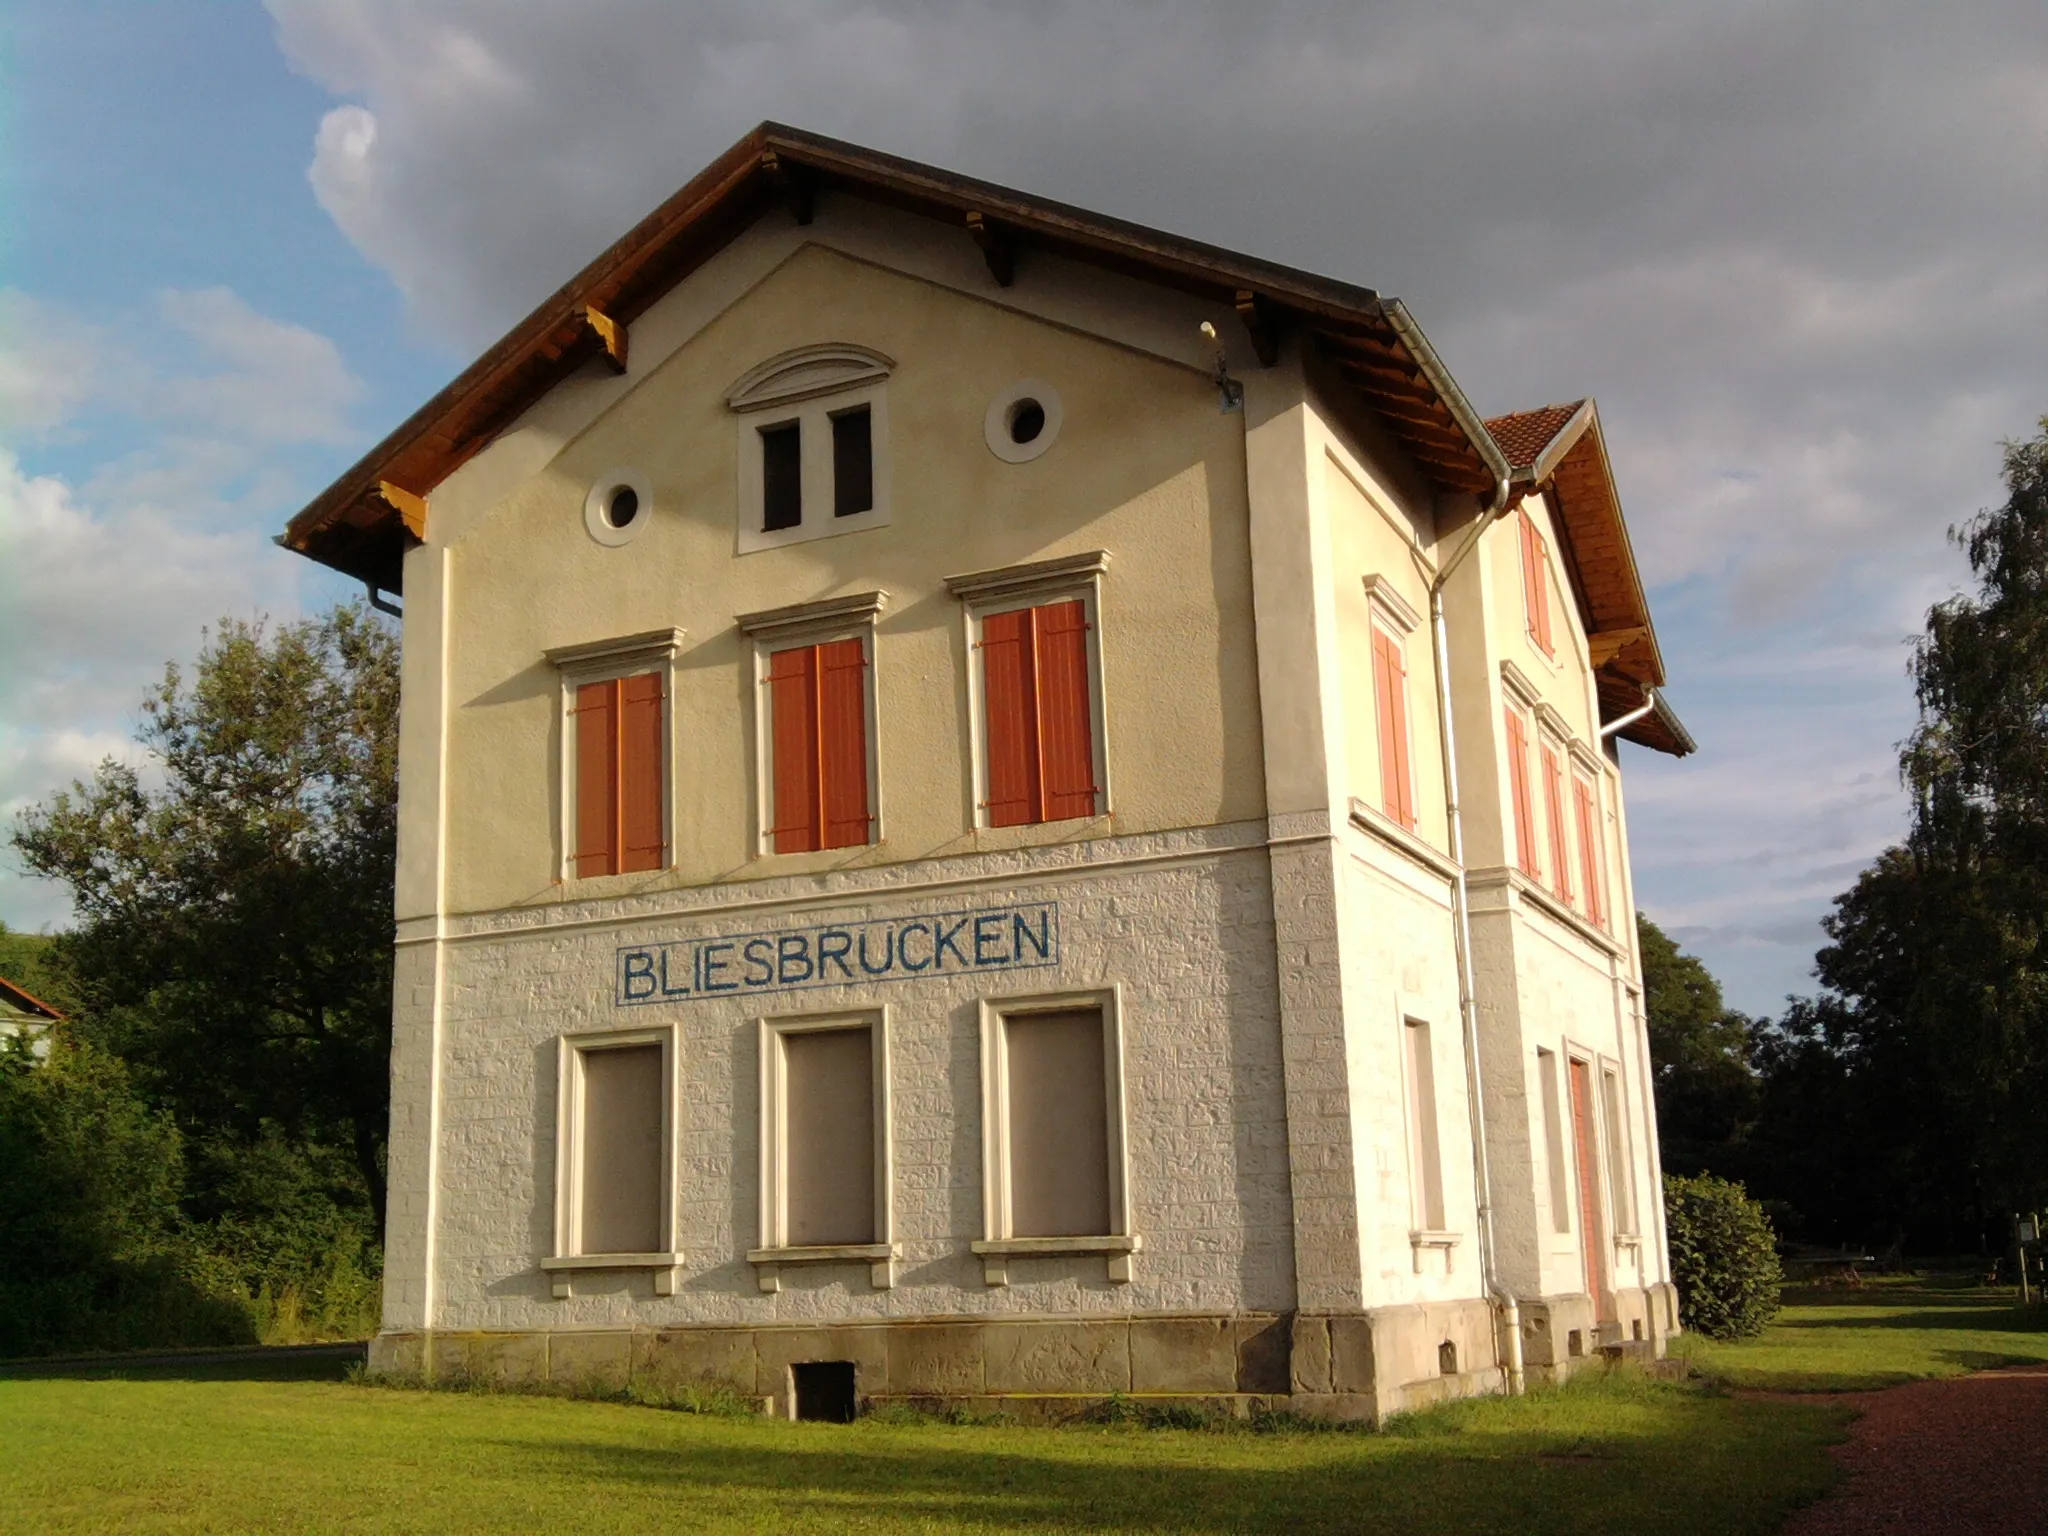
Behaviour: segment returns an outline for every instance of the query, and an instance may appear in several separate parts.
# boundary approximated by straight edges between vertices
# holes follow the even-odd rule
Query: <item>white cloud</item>
[[[0,448],[0,623],[7,665],[0,669],[0,839],[21,809],[89,772],[105,756],[132,758],[141,700],[168,660],[193,656],[204,628],[227,616],[294,615],[310,568],[269,543],[280,510],[297,505],[308,488],[304,449],[355,438],[348,414],[363,390],[328,338],[260,314],[226,289],[162,293],[155,312],[95,331],[50,305],[0,290],[0,389],[18,380],[35,411],[10,412],[6,425],[21,448]],[[17,927],[64,921],[68,910],[63,892],[20,876],[12,851],[0,846],[0,915]],[[86,468],[70,477],[24,463],[28,443],[52,443]],[[84,359],[68,372],[61,359]]]
[[[1961,572],[1941,532],[1996,497],[1997,439],[2029,433],[2048,402],[2041,165],[2048,164],[2048,13],[2034,0],[1631,3],[1627,0],[1500,0],[1454,8],[1417,0],[1133,4],[726,1],[269,0],[287,59],[338,97],[314,141],[310,180],[338,226],[396,282],[421,327],[459,348],[481,347],[759,119],[776,117],[1379,287],[1409,299],[1473,398],[1489,412],[1595,393],[1660,617],[1676,700],[1705,747],[1696,763],[1667,766],[1632,753],[1638,862],[1653,908],[1694,929],[1750,1007],[1801,981],[1813,944],[1788,938],[1899,824],[1890,753],[1912,712],[1894,641]]]

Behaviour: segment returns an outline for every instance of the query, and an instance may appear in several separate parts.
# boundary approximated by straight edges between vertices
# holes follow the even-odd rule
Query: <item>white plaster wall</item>
[[[1358,831],[1343,837],[1343,929],[1347,1059],[1359,1200],[1365,1306],[1375,1307],[1481,1296],[1474,1169],[1461,1029],[1449,883],[1440,875]],[[1421,1225],[1411,1153],[1403,1036],[1409,1016],[1427,1021],[1430,1031],[1446,1230],[1460,1235],[1447,1263],[1441,1250],[1415,1251],[1410,1233]]]
[[[434,1326],[509,1329],[990,1313],[1282,1309],[1293,1305],[1292,1226],[1267,855],[1255,826],[1098,844],[1085,861],[1109,867],[1039,868],[1046,856],[1024,851],[973,870],[977,884],[912,894],[882,881],[807,904],[791,889],[783,911],[659,916],[660,898],[609,904],[609,918],[584,927],[468,938],[449,946]],[[1012,1261],[1008,1288],[988,1288],[968,1243],[981,1236],[979,999],[1122,985],[1132,1224],[1145,1241],[1132,1284],[1111,1285],[1100,1257]],[[784,1267],[780,1294],[762,1294],[743,1253],[756,1244],[757,1015],[882,1004],[890,1008],[896,1231],[903,1253],[894,1290],[872,1290],[866,1265]],[[682,1026],[677,1210],[685,1265],[677,1295],[656,1298],[645,1275],[578,1275],[573,1298],[554,1301],[536,1265],[552,1244],[555,1037],[563,1031],[640,1025],[671,1018]],[[627,1008],[612,1004],[614,950],[618,945],[1049,899],[1060,903],[1061,965],[1048,969]]]

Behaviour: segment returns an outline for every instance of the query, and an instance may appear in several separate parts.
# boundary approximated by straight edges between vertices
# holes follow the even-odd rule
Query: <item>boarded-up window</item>
[[[1604,855],[1601,836],[1597,792],[1594,782],[1584,773],[1575,773],[1573,785],[1574,812],[1586,914],[1594,924],[1605,926],[1606,914]]]
[[[1007,1085],[1009,1199],[1012,1237],[1102,1236],[1111,1233],[1108,1102],[1103,1013],[1093,1009],[1013,1015],[1003,1020]]]
[[[1406,667],[1401,642],[1377,623],[1371,628],[1383,811],[1402,826],[1412,829],[1416,823],[1411,768]]]
[[[1408,1019],[1403,1026],[1411,1151],[1411,1176],[1413,1180],[1416,1224],[1425,1231],[1444,1230],[1445,1212],[1434,1065],[1430,1025],[1425,1021]]]
[[[1554,1232],[1567,1233],[1571,1227],[1569,1178],[1560,1099],[1561,1087],[1557,1056],[1554,1052],[1538,1048],[1537,1055],[1542,1121],[1545,1141],[1551,1221]]]
[[[783,1243],[790,1246],[865,1244],[875,1242],[875,1138],[872,1034],[869,1027],[781,1032],[783,1099],[780,1120],[785,1163]]]
[[[1546,742],[1541,749],[1545,802],[1545,814],[1548,827],[1552,892],[1559,900],[1568,903],[1572,901],[1572,885],[1570,871],[1570,841],[1565,815],[1562,766],[1556,750]]]
[[[776,651],[770,656],[767,679],[770,749],[771,849],[778,854],[867,844],[870,840],[866,645],[858,637]]]
[[[834,512],[837,517],[853,516],[873,509],[873,450],[870,408],[864,406],[832,416],[834,472]]]
[[[1520,514],[1521,550],[1527,629],[1531,640],[1547,655],[1554,653],[1550,609],[1547,543],[1535,522],[1524,509]]]
[[[1504,721],[1517,865],[1524,874],[1535,877],[1539,872],[1528,756],[1528,725],[1521,712],[1511,704],[1505,708]]]
[[[587,1254],[659,1252],[668,1247],[662,1237],[664,1079],[662,1046],[655,1043],[620,1047],[584,1049],[578,1053],[581,1101],[576,1115],[578,1212],[577,1252]]]
[[[1080,599],[986,615],[979,647],[983,666],[988,819],[991,826],[1020,825],[1092,816],[1098,811],[1087,609]]]
[[[759,429],[762,458],[763,531],[774,531],[800,526],[802,519],[802,461],[801,426],[796,421]]]
[[[666,862],[665,823],[666,742],[663,675],[657,671],[583,684],[577,688],[572,713],[575,767],[574,874],[580,877],[661,869]]]
[[[1612,1070],[1602,1070],[1602,1107],[1610,1183],[1610,1199],[1617,1231],[1633,1234],[1636,1224],[1632,1162],[1626,1139],[1623,1099],[1619,1075]]]

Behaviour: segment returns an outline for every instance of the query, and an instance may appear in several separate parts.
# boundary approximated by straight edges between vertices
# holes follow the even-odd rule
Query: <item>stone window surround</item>
[[[1133,1230],[1130,1210],[1122,987],[1117,984],[1106,988],[982,998],[980,1005],[984,1237],[969,1246],[983,1260],[984,1282],[992,1288],[1009,1285],[1008,1263],[1020,1258],[1104,1255],[1111,1283],[1129,1283],[1133,1276],[1133,1256],[1143,1249],[1142,1237]],[[1097,1008],[1102,1014],[1108,1116],[1110,1233],[1016,1238],[1009,1231],[1009,1152],[1005,1020],[1011,1016],[1072,1011]]]
[[[893,1158],[888,1037],[888,1006],[872,1008],[762,1017],[757,1020],[759,1103],[759,1246],[746,1253],[762,1293],[779,1293],[781,1267],[794,1264],[867,1263],[873,1289],[891,1290],[901,1245],[893,1240]],[[786,1149],[783,1036],[855,1027],[869,1030],[872,1053],[875,1211],[873,1243],[792,1246],[785,1243]]]
[[[541,1260],[539,1267],[549,1278],[554,1299],[568,1299],[575,1273],[598,1271],[643,1271],[651,1273],[654,1295],[673,1295],[684,1258],[676,1239],[677,1208],[674,1173],[677,1141],[678,1026],[672,1023],[652,1027],[568,1033],[557,1038],[556,1105],[553,1254]],[[663,1050],[663,1100],[661,1206],[660,1229],[668,1238],[665,1252],[583,1254],[576,1251],[580,1216],[581,1079],[584,1056],[593,1050],[656,1044]]]
[[[574,709],[578,689],[585,684],[656,671],[663,677],[663,837],[667,855],[665,867],[673,868],[676,861],[674,742],[675,728],[676,657],[686,633],[680,628],[668,627],[608,639],[552,648],[543,653],[559,674],[557,779],[561,789],[557,814],[557,881],[565,883],[579,879],[575,872],[577,758]]]
[[[971,825],[979,830],[990,830],[986,804],[989,778],[984,683],[979,662],[982,619],[990,614],[1072,600],[1082,601],[1088,629],[1092,745],[1097,792],[1096,821],[1112,815],[1113,799],[1107,748],[1108,734],[1107,690],[1102,641],[1102,585],[1110,564],[1109,551],[1095,550],[1046,560],[947,577],[946,587],[961,603],[967,659],[968,706],[973,740],[970,804]]]
[[[789,349],[753,367],[729,388],[726,401],[736,420],[737,467],[736,548],[740,555],[888,525],[890,518],[890,464],[886,384],[896,364],[887,355],[852,342],[834,342]],[[867,511],[840,518],[832,510],[832,456],[830,418],[863,405],[869,410],[873,503]],[[761,430],[793,422],[802,424],[802,520],[793,528],[764,530]]]
[[[860,639],[866,660],[864,672],[868,807],[870,821],[867,847],[882,843],[885,828],[879,765],[880,720],[876,623],[890,596],[880,589],[737,615],[736,627],[751,642],[753,679],[750,704],[754,762],[754,847],[757,858],[814,856],[817,852],[855,853],[862,845],[784,855],[776,854],[769,834],[774,820],[773,744],[767,700],[768,674],[774,651],[847,639]]]
[[[1601,1161],[1599,1187],[1595,1192],[1609,1237],[1609,1246],[1618,1254],[1639,1253],[1643,1240],[1639,1230],[1620,1231],[1612,1197],[1614,1149],[1610,1146],[1604,1112],[1599,1097],[1603,1074],[1612,1071],[1623,1090],[1626,1084],[1621,1062],[1596,1047],[1565,1036],[1558,1052],[1564,1133],[1568,1150],[1574,1138],[1568,1070],[1574,1062],[1587,1066],[1595,1096],[1593,1134],[1597,1154]],[[1577,1232],[1579,1203],[1577,1158],[1570,1154],[1573,1229]]]

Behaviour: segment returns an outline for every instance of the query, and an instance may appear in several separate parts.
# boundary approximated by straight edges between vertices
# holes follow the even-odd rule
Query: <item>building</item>
[[[0,1040],[15,1037],[27,1038],[34,1056],[45,1059],[49,1052],[49,1029],[52,1024],[63,1020],[64,1014],[6,978],[0,976]]]
[[[1616,740],[1685,752],[1590,402],[1482,423],[1401,304],[1363,290],[794,130],[764,125],[624,236],[293,520],[282,542],[404,602],[391,1185],[381,1368],[581,1377],[653,1372],[724,1378],[801,1416],[841,1414],[859,1398],[961,1398],[1057,1409],[1111,1392],[1182,1395],[1358,1417],[1558,1372],[1602,1347],[1657,1352],[1673,1329]]]

